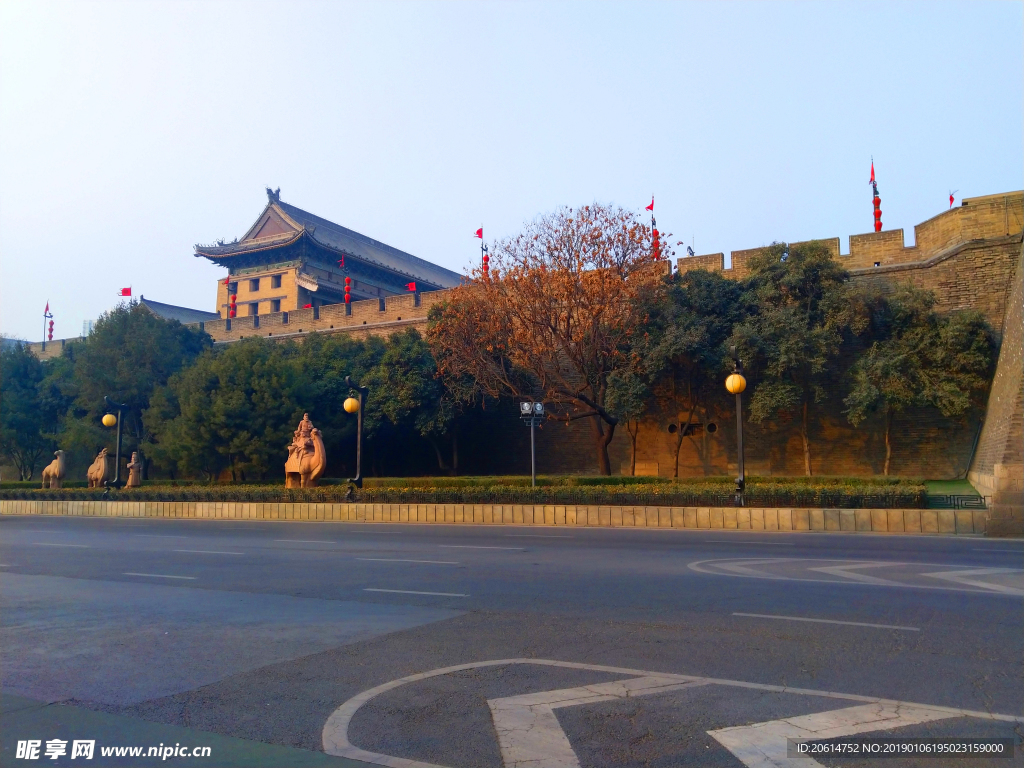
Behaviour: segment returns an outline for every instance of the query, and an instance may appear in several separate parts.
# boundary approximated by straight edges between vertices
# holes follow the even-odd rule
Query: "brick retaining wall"
[[[985,533],[987,511],[898,509],[799,509],[581,506],[545,505],[396,504],[193,502],[55,501],[0,500],[0,515],[38,515],[149,518],[424,523],[449,523],[495,525],[530,525],[564,527],[607,527],[750,530],[759,531],[823,531],[877,533],[967,534]]]

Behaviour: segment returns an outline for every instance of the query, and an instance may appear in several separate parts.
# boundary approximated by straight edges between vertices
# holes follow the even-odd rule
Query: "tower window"
[[[260,285],[260,279],[256,278],[249,281],[249,288],[251,292],[258,292]]]
[[[271,312],[280,312],[280,307],[281,303],[279,299],[274,299],[276,300],[271,300]]]
[[[258,310],[259,305],[257,301],[249,304],[249,312],[250,316],[258,316],[259,313]]]
[[[271,277],[271,287],[276,289],[281,288],[282,284],[282,275],[275,275]]]

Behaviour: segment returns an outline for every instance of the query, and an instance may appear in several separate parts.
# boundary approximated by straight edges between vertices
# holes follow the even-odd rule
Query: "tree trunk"
[[[636,430],[630,429],[629,423],[627,420],[626,427],[631,439],[631,453],[630,472],[631,476],[636,476],[636,452],[637,440],[639,429],[639,421],[633,422]]]
[[[683,441],[683,428],[680,427],[677,432],[677,437],[674,452],[674,467],[673,478],[678,478],[679,474],[678,462],[681,449],[681,445]]]
[[[885,417],[885,446],[886,450],[883,474],[888,477],[890,471],[891,449],[890,435],[892,419],[892,415],[891,410],[887,409]]]
[[[591,419],[592,430],[596,445],[599,470],[600,475],[611,476],[610,460],[608,451],[608,447],[613,437],[615,426],[614,424],[607,424],[607,429],[605,429],[605,424],[599,416],[593,416]]]
[[[458,432],[453,427],[452,438],[452,470],[455,475],[458,475],[459,466],[458,459]]]
[[[436,456],[440,471],[448,474],[448,468],[444,460],[443,455],[436,440],[432,438],[428,438],[428,440],[435,451]]]
[[[801,425],[801,434],[803,445],[803,450],[805,474],[808,478],[812,475],[811,466],[811,460],[810,447],[808,433],[808,415],[809,405],[806,398],[803,403]]]

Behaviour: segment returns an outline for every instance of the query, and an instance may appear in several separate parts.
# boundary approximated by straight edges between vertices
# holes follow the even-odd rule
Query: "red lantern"
[[[232,307],[229,311],[229,318],[234,318],[236,315],[236,311],[234,307]]]

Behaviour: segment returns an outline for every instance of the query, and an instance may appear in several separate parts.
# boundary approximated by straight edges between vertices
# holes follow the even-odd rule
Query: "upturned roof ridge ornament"
[[[273,191],[270,187],[266,187],[266,191],[268,198],[268,202],[273,203],[280,203],[280,187]]]

